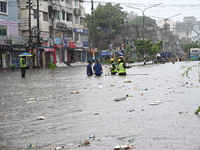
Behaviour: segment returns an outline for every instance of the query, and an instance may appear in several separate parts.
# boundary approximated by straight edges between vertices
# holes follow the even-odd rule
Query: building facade
[[[9,0],[4,0],[2,1],[0,0],[0,68],[5,68],[10,67],[11,64],[16,63],[14,64],[19,64],[18,54],[26,50],[25,49],[23,46],[24,44],[24,39],[22,35],[21,37],[21,23],[19,11],[20,7],[19,6],[19,0],[15,1]]]

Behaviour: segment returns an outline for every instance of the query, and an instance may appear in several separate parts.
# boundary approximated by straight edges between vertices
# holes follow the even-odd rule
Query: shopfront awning
[[[116,53],[118,53],[119,55],[123,55],[125,54],[119,51],[116,51]]]
[[[52,47],[39,47],[39,49],[44,49],[45,52],[53,52],[54,50],[54,48]]]
[[[110,56],[111,55],[110,52],[101,52],[101,55],[104,56]]]

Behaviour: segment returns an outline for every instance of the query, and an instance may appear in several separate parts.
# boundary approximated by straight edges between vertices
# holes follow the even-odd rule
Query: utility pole
[[[151,6],[144,9],[139,8],[135,7],[125,6],[127,7],[140,10],[142,13],[143,18],[142,25],[142,36],[143,42],[145,37],[144,31],[145,21],[145,12],[146,10],[151,8],[154,7],[155,7],[162,4],[163,3],[158,3],[160,4],[156,4]],[[145,57],[146,53],[144,49],[144,65],[146,65],[146,55]]]
[[[94,23],[93,18],[94,20],[93,15],[94,17],[93,12],[93,8],[94,10],[93,4],[93,0],[91,0],[91,5],[92,19],[92,28],[91,41],[91,45],[93,57],[93,63],[95,60],[95,53],[93,45],[93,38],[94,30],[93,27],[94,29],[93,25],[93,21]]]
[[[32,34],[31,25],[31,11],[32,5],[31,0],[30,0],[27,2],[28,4],[29,5],[25,7],[28,7],[29,11],[29,42],[28,45],[30,51],[31,49],[31,45],[32,37],[31,39]]]
[[[36,59],[37,57],[36,61],[37,59],[37,67],[39,65],[38,58],[38,52],[39,48],[40,36],[39,23],[39,0],[37,0],[37,54]],[[40,55],[41,55],[41,54],[40,53]]]
[[[171,18],[182,14],[180,13],[166,18],[164,18],[152,16],[151,17],[163,19],[165,23],[164,26],[164,33],[163,46],[163,53],[165,50],[165,41],[167,40],[166,35],[166,28],[167,30],[166,25],[166,21],[167,21]]]

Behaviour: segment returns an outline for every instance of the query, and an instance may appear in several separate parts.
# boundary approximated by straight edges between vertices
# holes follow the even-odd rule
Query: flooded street
[[[128,143],[136,144],[137,150],[200,150],[200,116],[193,114],[200,104],[200,91],[198,77],[198,69],[196,66],[190,73],[190,78],[182,78],[181,74],[185,71],[181,66],[188,66],[197,65],[199,62],[177,62],[174,64],[170,63],[141,66],[137,66],[127,69],[127,76],[117,76],[86,77],[86,65],[67,67],[58,67],[54,73],[54,77],[50,69],[39,69],[27,70],[26,79],[21,78],[21,74],[20,70],[12,71],[0,71],[0,150],[20,150],[25,149],[50,150],[57,146],[63,146],[63,149],[79,150],[113,150],[116,145],[124,145]],[[80,142],[86,139],[88,140],[91,135],[96,135],[95,139],[90,141],[90,146],[77,146]],[[123,97],[127,98],[122,101],[114,101],[114,99]],[[132,83],[123,83],[127,79],[131,79]],[[44,117],[44,120],[36,120],[40,116]],[[77,94],[71,94],[72,91],[77,91]],[[157,105],[150,105],[158,101]],[[126,97],[127,94],[133,97]]]

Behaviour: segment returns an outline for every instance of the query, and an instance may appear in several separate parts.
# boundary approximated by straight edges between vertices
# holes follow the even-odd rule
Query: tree
[[[135,38],[134,42],[138,52],[142,55],[143,55],[144,59],[144,66],[146,63],[146,56],[148,53],[152,48],[153,44],[152,45],[151,40],[136,40]]]
[[[170,29],[170,24],[166,23],[162,25],[164,26],[161,28],[161,33],[163,36],[163,37],[172,35],[172,31]]]
[[[125,49],[124,49],[126,56],[125,55],[126,59],[129,59],[133,51],[133,50],[129,44],[127,44]]]
[[[144,16],[144,21],[145,19],[144,23],[144,27],[157,27],[156,20],[149,17]],[[134,24],[138,25],[143,26],[143,16],[139,16],[133,19],[134,20],[129,21],[130,24]]]
[[[181,47],[185,53],[188,53],[191,48],[200,48],[200,44],[197,42],[199,41],[195,41],[195,42],[184,44],[181,45]]]
[[[97,38],[100,34],[99,30],[97,29],[101,28],[104,28],[109,29],[110,33],[111,34],[115,34],[116,30],[124,23],[124,18],[125,18],[127,14],[124,12],[120,10],[124,9],[120,6],[120,4],[113,5],[110,3],[106,3],[106,5],[104,5],[98,4],[97,8],[94,10],[93,11],[93,18],[91,14],[86,14],[86,22],[88,25],[90,36],[92,32],[93,34],[93,38]],[[93,23],[93,27],[92,25]]]

